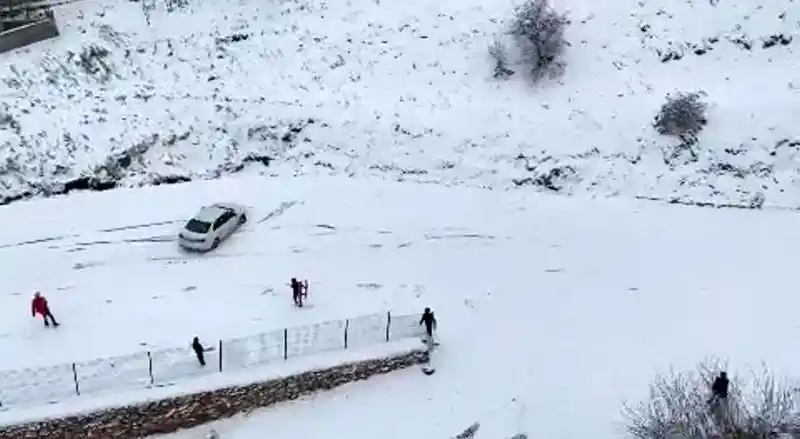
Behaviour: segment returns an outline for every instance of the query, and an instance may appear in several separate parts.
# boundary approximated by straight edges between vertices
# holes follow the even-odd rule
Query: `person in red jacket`
[[[51,321],[54,327],[58,327],[59,323],[55,319],[49,308],[46,298],[42,296],[40,292],[36,292],[32,301],[31,306],[32,315],[34,318],[38,314],[42,315],[46,327],[50,326]]]

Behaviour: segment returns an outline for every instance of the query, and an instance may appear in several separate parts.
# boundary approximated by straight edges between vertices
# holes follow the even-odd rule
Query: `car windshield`
[[[187,222],[185,228],[189,231],[199,233],[206,233],[210,228],[211,224],[207,222],[201,221],[196,219],[192,219]]]

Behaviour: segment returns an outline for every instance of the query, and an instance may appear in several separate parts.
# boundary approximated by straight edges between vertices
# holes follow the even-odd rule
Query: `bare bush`
[[[489,55],[495,60],[495,67],[493,73],[493,78],[506,78],[514,74],[515,72],[509,68],[509,61],[507,48],[505,46],[501,41],[496,40],[489,46],[488,51]]]
[[[683,139],[689,138],[693,138],[700,133],[707,123],[706,114],[707,104],[700,99],[706,94],[700,92],[694,92],[690,93],[679,93],[667,95],[666,99],[654,121],[653,125],[659,134],[677,136]]]
[[[547,76],[558,75],[563,69],[562,55],[567,45],[564,35],[565,29],[568,22],[566,16],[557,11],[545,0],[527,0],[515,9],[515,15],[509,32],[514,38],[519,47],[523,64],[529,67],[534,80]]]
[[[480,422],[475,422],[466,428],[454,437],[454,439],[474,439],[476,434],[480,428]]]
[[[625,405],[623,411],[626,422],[625,426],[629,435],[637,439],[761,439],[773,437],[779,432],[797,432],[797,413],[794,399],[796,390],[784,380],[779,380],[766,368],[754,373],[747,381],[737,377],[732,378],[728,397],[718,404],[713,404],[710,398],[710,387],[716,375],[725,368],[723,363],[713,360],[707,360],[700,364],[696,371],[680,372],[671,371],[667,374],[658,374],[651,385],[648,398],[636,406]]]

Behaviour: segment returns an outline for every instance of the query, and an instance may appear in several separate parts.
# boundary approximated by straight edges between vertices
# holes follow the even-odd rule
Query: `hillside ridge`
[[[234,172],[254,172],[267,175],[338,174],[507,189],[539,190],[574,195],[642,197],[688,203],[799,207],[796,156],[800,140],[793,118],[798,113],[800,73],[794,54],[800,22],[800,6],[796,2],[641,2],[626,0],[600,8],[572,0],[555,3],[569,18],[566,70],[562,78],[534,85],[521,76],[504,81],[493,80],[487,48],[502,33],[513,14],[510,5],[471,0],[460,2],[411,1],[401,7],[375,0],[340,3],[284,0],[266,7],[250,0],[141,2],[76,2],[56,8],[63,37],[5,55],[0,77],[0,202],[86,189],[159,184],[213,178]],[[650,125],[666,94],[677,91],[702,91],[709,104],[709,125],[691,148],[658,135]]]

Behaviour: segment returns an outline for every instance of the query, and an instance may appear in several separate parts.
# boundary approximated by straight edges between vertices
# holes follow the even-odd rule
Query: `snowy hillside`
[[[0,70],[0,195],[5,200],[90,186],[105,187],[209,178],[244,169],[269,175],[327,174],[362,175],[497,188],[522,187],[569,194],[636,196],[748,204],[764,195],[767,205],[800,206],[797,160],[800,139],[795,122],[800,110],[800,74],[796,39],[800,26],[800,3],[788,0],[648,1],[621,0],[601,3],[561,0],[554,7],[569,14],[567,68],[563,78],[534,86],[518,75],[507,81],[493,80],[487,48],[512,16],[512,3],[480,0],[387,2],[379,0],[258,2],[252,0],[124,1],[94,0],[74,3],[56,9],[63,37],[3,55]],[[675,141],[658,136],[650,125],[667,92],[704,90],[709,107],[708,125],[690,154],[676,153]]]
[[[430,305],[438,315],[440,340],[436,374],[428,378],[415,369],[343,388],[218,425],[224,439],[253,439],[253,432],[274,431],[282,439],[332,437],[325,432],[358,432],[362,438],[449,438],[476,421],[483,422],[487,432],[523,428],[534,438],[616,438],[621,403],[643,398],[655,370],[689,368],[708,355],[730,359],[732,373],[765,362],[781,374],[795,375],[800,352],[785,348],[796,340],[798,305],[794,253],[799,235],[796,213],[779,211],[750,212],[692,209],[621,200],[584,201],[563,197],[391,183],[365,184],[359,179],[304,177],[288,180],[247,177],[173,186],[76,195],[7,205],[0,216],[0,263],[8,273],[0,297],[2,369],[17,369],[185,345],[195,333],[205,340],[240,336],[295,325],[385,310],[417,310]],[[174,246],[175,221],[207,201],[223,197],[250,207],[253,218],[270,218],[260,224],[254,221],[211,255],[181,255]],[[28,291],[44,290],[63,325],[56,333],[30,317]],[[293,275],[309,276],[312,307],[299,312],[291,306],[285,282]],[[203,439],[206,428],[174,437]],[[17,412],[11,407],[0,421],[12,420]],[[296,204],[270,216],[284,201]]]

